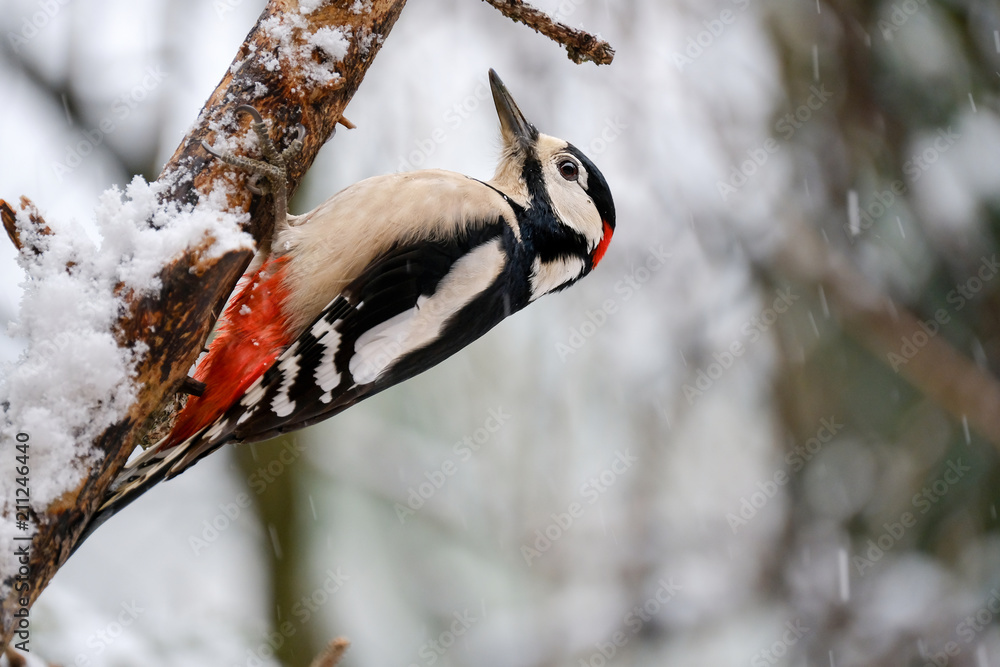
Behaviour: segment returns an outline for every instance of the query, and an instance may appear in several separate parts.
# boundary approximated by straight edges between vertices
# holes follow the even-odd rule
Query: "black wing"
[[[262,440],[309,425],[338,413],[361,400],[430,368],[489,331],[511,311],[495,307],[495,295],[502,290],[504,266],[495,271],[490,262],[504,258],[501,229],[495,228],[493,234],[467,250],[453,244],[426,241],[394,250],[374,263],[339,296],[296,340],[247,392],[242,402],[227,414],[238,422],[232,436],[239,441]],[[457,271],[481,270],[481,280],[471,285],[472,291],[455,288]],[[414,336],[416,327],[440,324],[430,337]],[[478,254],[484,260],[476,267],[463,266]]]
[[[259,441],[329,418],[363,399],[426,370],[471,343],[528,302],[530,291],[510,228],[501,221],[479,227],[457,241],[419,241],[397,247],[376,260],[335,299],[221,417],[187,441],[169,449],[152,448],[130,464],[113,485],[111,494],[87,529],[88,533],[159,481],[173,477],[230,440]]]

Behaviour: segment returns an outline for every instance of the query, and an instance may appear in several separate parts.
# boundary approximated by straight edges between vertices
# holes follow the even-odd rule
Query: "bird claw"
[[[279,152],[269,134],[267,126],[261,115],[254,107],[247,105],[239,105],[235,112],[248,114],[252,118],[251,128],[258,138],[263,160],[254,159],[214,150],[206,141],[202,140],[202,146],[209,154],[231,165],[249,172],[255,176],[263,177],[268,185],[267,191],[273,192],[275,196],[275,214],[277,222],[282,222],[287,216],[287,170],[286,161],[301,151],[306,133],[306,128],[300,123],[297,127],[297,136],[285,149]],[[256,195],[264,194],[265,190],[254,183],[248,182],[246,188]]]
[[[236,112],[242,112],[250,115],[254,122],[262,124],[264,123],[263,118],[255,108],[249,105],[240,105],[236,108]]]
[[[259,196],[266,194],[267,189],[259,186],[258,183],[259,174],[253,174],[246,184],[245,187],[253,194]]]
[[[306,133],[306,128],[300,122],[297,126],[297,136],[280,155],[280,159],[284,161],[291,158],[298,153],[302,149],[303,143]]]
[[[205,140],[201,140],[202,147],[210,154],[215,157],[224,160],[225,156],[221,153],[215,151],[209,143]]]
[[[261,150],[266,162],[284,170],[285,166],[282,158],[282,154],[278,151],[270,137],[267,126],[258,111],[254,108],[248,105],[240,105],[235,111],[245,113],[251,116],[252,120],[251,127],[258,138]]]

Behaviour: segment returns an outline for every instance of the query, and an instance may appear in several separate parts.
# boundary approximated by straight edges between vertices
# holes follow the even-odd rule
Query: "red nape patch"
[[[237,295],[231,300],[224,313],[222,321],[206,355],[197,367],[194,378],[205,383],[206,387],[201,397],[191,396],[177,418],[165,447],[176,446],[219,418],[274,361],[291,342],[282,305],[287,295],[283,281],[285,274],[285,258],[266,262],[251,278],[244,278]]]
[[[602,239],[597,246],[594,251],[592,259],[592,269],[595,268],[602,259],[609,245],[614,231],[606,221],[602,221],[603,223],[604,234]]]

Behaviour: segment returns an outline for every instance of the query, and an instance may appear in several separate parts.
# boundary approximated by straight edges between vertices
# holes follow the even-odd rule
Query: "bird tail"
[[[78,545],[104,522],[159,482],[172,478],[229,440],[238,423],[233,419],[226,419],[227,412],[261,376],[290,342],[286,319],[280,309],[284,299],[285,258],[266,261],[251,277],[244,279],[227,306],[207,355],[199,363],[193,379],[208,382],[203,394],[190,398],[177,416],[170,434],[127,465],[111,485],[108,496],[90,521]]]
[[[199,460],[229,441],[232,429],[219,428],[225,425],[225,420],[220,418],[217,422],[209,425],[180,443],[173,445],[169,436],[160,440],[127,465],[113,482],[103,503],[92,517],[75,546],[74,550],[101,525],[152,487],[179,474]]]

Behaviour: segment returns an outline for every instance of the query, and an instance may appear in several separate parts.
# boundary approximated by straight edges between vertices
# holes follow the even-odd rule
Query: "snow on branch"
[[[25,229],[30,239],[52,234],[37,208],[31,200],[25,196],[20,197],[21,224],[18,223],[18,212],[4,200],[0,199],[0,219],[11,241],[17,250],[22,251],[25,247],[25,242],[22,238]],[[28,243],[27,249],[35,253],[41,252],[38,248]]]
[[[125,419],[143,388],[132,380],[150,345],[139,336],[123,337],[119,320],[133,301],[156,295],[164,286],[163,268],[189,252],[197,265],[213,262],[232,252],[252,251],[253,239],[239,228],[250,216],[229,211],[222,183],[195,205],[177,203],[160,197],[170,184],[161,181],[149,184],[137,176],[122,194],[116,187],[105,193],[97,209],[96,219],[103,241],[98,247],[78,225],[55,224],[40,226],[41,217],[30,208],[15,216],[15,237],[21,245],[19,263],[26,275],[19,319],[12,331],[28,342],[27,350],[0,383],[0,403],[4,406],[0,432],[5,441],[22,443],[24,452],[0,458],[0,479],[15,481],[25,503],[15,503],[16,494],[3,495],[4,516],[18,518],[9,505],[27,505],[37,517],[59,498],[77,487],[103,454],[90,446],[107,429]],[[7,521],[0,523],[0,534],[10,540],[26,531]]]

